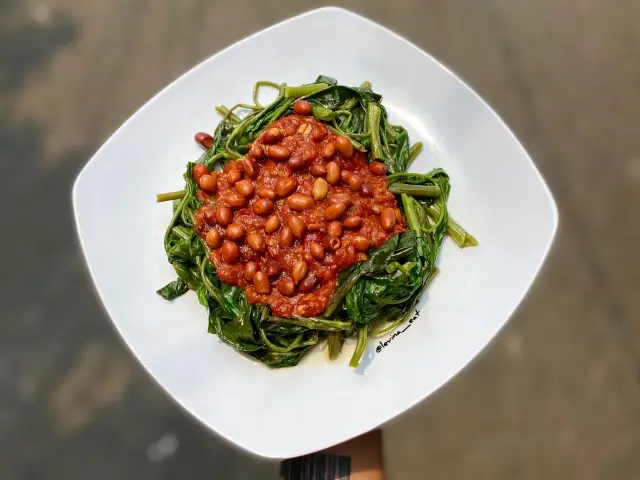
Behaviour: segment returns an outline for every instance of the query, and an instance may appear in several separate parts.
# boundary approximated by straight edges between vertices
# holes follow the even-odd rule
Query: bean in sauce
[[[230,185],[234,185],[237,182],[242,178],[242,172],[237,168],[235,168],[228,172],[227,176],[227,180]]]
[[[215,192],[217,184],[217,177],[207,174],[205,174],[200,177],[199,182],[200,188],[210,193]]]
[[[309,113],[293,114],[275,121],[253,142],[247,155],[241,159],[228,163],[220,174],[199,169],[197,181],[201,189],[197,194],[204,203],[194,215],[194,225],[211,250],[210,258],[221,281],[244,288],[250,303],[268,304],[275,316],[317,316],[323,313],[335,293],[338,274],[355,263],[366,260],[369,248],[379,247],[393,235],[405,231],[407,221],[396,216],[397,202],[386,186],[386,167],[379,162],[367,163],[365,154],[355,149],[346,137],[337,137]],[[206,189],[198,182],[206,174],[216,179],[215,188],[205,179]]]

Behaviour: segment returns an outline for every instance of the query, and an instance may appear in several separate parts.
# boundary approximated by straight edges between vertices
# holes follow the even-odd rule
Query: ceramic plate
[[[556,230],[558,214],[550,192],[527,153],[496,113],[452,72],[408,41],[371,21],[339,8],[324,8],[295,17],[241,41],[201,63],[155,96],[123,125],[92,158],[78,176],[72,193],[80,241],[96,288],[116,328],[138,359],[166,391],[198,420],[233,443],[260,456],[276,458],[292,457],[321,449],[377,427],[429,396],[473,359],[508,320],[525,295],[545,259]],[[451,176],[450,213],[481,242],[478,248],[461,250],[447,239],[440,257],[440,273],[418,305],[415,319],[398,334],[371,342],[359,370],[347,366],[354,344],[348,345],[339,360],[331,363],[319,347],[296,368],[271,370],[244,357],[207,332],[207,315],[192,292],[170,303],[154,292],[176,276],[163,250],[163,232],[171,216],[171,204],[155,204],[155,193],[180,189],[186,161],[195,160],[201,152],[193,140],[194,131],[212,131],[219,120],[213,106],[250,100],[253,84],[261,79],[298,84],[312,82],[318,74],[333,76],[342,84],[358,85],[367,79],[383,97],[392,121],[407,126],[412,142],[423,141],[426,147],[411,168],[422,173],[441,165]]]

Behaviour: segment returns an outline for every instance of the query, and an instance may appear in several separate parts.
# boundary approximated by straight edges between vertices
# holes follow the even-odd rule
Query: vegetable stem
[[[192,237],[194,232],[191,230],[183,226],[174,226],[172,230],[172,233],[184,240],[189,241]]]
[[[304,85],[298,86],[286,86],[284,90],[284,96],[288,98],[298,98],[306,96],[324,89],[329,87],[329,85],[325,83],[315,83],[313,84]]]
[[[368,331],[366,326],[362,326],[358,331],[358,339],[355,351],[349,363],[349,367],[355,368],[359,366],[359,363],[365,351],[366,352]]]
[[[207,259],[203,258],[199,263],[201,279],[206,290],[211,298],[215,301],[222,306],[224,305],[224,301],[218,293],[208,277],[205,272],[206,265]]]
[[[170,235],[175,224],[179,217],[181,217],[184,207],[186,203],[187,197],[183,197],[178,206],[173,213],[172,218],[165,232],[164,240],[165,250],[169,249],[169,243]]]
[[[352,109],[357,105],[358,105],[358,98],[354,97],[353,97],[344,101],[342,105],[337,108],[340,110],[346,110],[348,111]]]
[[[423,142],[417,142],[412,145],[411,146],[409,150],[407,168],[415,158],[422,150],[423,146]]]
[[[327,318],[331,316],[334,312],[342,300],[349,290],[354,286],[364,273],[360,268],[356,268],[349,276],[338,288],[334,294],[333,298],[331,302],[325,311],[323,315]]]
[[[215,109],[220,115],[227,118],[233,123],[238,123],[242,120],[238,116],[230,111],[226,106],[222,105],[218,106],[216,106]]]
[[[416,185],[400,183],[394,183],[389,186],[390,191],[395,194],[405,194],[410,195],[416,197],[436,197],[440,196],[441,192],[440,188],[436,185]]]
[[[270,322],[279,323],[284,323],[302,326],[307,328],[331,332],[346,331],[351,330],[353,326],[352,322],[336,321],[327,319],[312,317],[307,318],[303,317],[294,317],[288,318],[282,317],[270,316],[265,319]]]
[[[344,340],[344,336],[338,332],[329,332],[328,336],[329,356],[331,360],[336,359],[339,355],[341,351]]]
[[[276,89],[280,91],[282,86],[274,82],[266,81],[258,81],[254,86],[253,93],[253,97],[252,97],[254,102],[257,107],[262,107],[258,100],[260,88],[264,86],[270,87]]]
[[[235,159],[239,158],[243,155],[233,150],[232,150],[231,146],[237,137],[241,135],[246,129],[249,124],[254,118],[256,114],[251,114],[243,119],[239,124],[237,124],[229,136],[226,142],[225,146],[228,153]]]
[[[395,320],[379,330],[373,332],[372,335],[373,338],[378,338],[385,335],[393,330],[405,321],[408,315],[412,315],[414,311],[409,311],[408,314],[403,315],[399,317]]]
[[[169,192],[158,194],[157,193],[156,200],[158,202],[163,202],[181,199],[185,196],[186,193],[184,189],[179,191]]]
[[[380,139],[380,122],[381,108],[374,102],[369,102],[367,105],[367,129],[370,133],[371,150],[373,155],[373,160],[377,160],[379,159],[384,160],[384,155]]]
[[[296,338],[290,343],[288,347],[281,347],[276,345],[270,341],[267,337],[266,333],[260,327],[259,332],[261,337],[265,344],[272,350],[279,353],[287,353],[296,348],[301,341],[303,336],[302,334],[298,334]]]
[[[330,125],[327,125],[327,126],[331,132],[339,136],[343,136],[349,139],[353,146],[355,148],[360,151],[365,152],[366,152],[366,148],[360,143],[353,139],[351,135],[342,131],[340,129]]]
[[[419,221],[414,211],[412,203],[414,201],[408,195],[403,193],[401,197],[408,225],[411,230],[416,231],[420,236],[421,230]]]
[[[447,233],[460,248],[474,247],[478,245],[478,241],[473,235],[468,232],[454,220],[449,216],[446,229]],[[439,217],[441,210],[441,206],[437,202],[426,207],[427,213],[435,218]]]

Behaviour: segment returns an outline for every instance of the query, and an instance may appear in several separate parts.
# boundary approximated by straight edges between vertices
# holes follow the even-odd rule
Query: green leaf
[[[417,234],[415,235],[422,236],[428,234],[431,228],[431,223],[428,215],[426,211],[420,203],[412,197],[402,193],[402,201],[409,228]]]
[[[191,259],[190,248],[190,242],[187,240],[180,240],[173,245],[167,252],[168,261],[172,263],[178,261],[187,261]]]
[[[330,110],[335,110],[347,100],[355,98],[359,100],[361,97],[361,93],[356,89],[339,85],[334,85],[306,96],[305,100],[309,101],[312,105],[320,105]]]
[[[395,163],[395,171],[404,171],[408,167],[409,161],[409,149],[410,149],[408,133],[403,127],[396,127],[397,135],[396,140],[396,146],[390,149]]]
[[[189,289],[188,285],[179,279],[171,282],[155,292],[166,300],[172,300],[186,293]]]
[[[293,103],[293,99],[281,98],[280,99],[271,104],[248,123],[244,131],[247,133],[259,133],[268,125],[282,116],[289,108]]]
[[[325,317],[330,317],[336,310],[350,290],[355,286],[362,276],[384,269],[387,262],[394,252],[398,243],[398,235],[394,235],[384,244],[371,252],[368,260],[353,269],[338,287],[331,301],[324,314]]]
[[[243,290],[238,287],[229,287],[223,283],[222,289],[225,300],[225,306],[231,319],[225,326],[236,335],[240,339],[246,341],[254,341],[257,336],[251,321],[251,310],[246,296]]]
[[[199,257],[205,255],[206,251],[203,239],[198,236],[193,236],[189,241],[189,252],[190,258]]]
[[[312,110],[313,116],[322,121],[328,122],[332,121],[335,117],[334,111],[321,105],[313,105]]]
[[[314,83],[325,83],[331,86],[336,84],[338,83],[336,79],[332,77],[323,75],[319,75],[316,79]]]

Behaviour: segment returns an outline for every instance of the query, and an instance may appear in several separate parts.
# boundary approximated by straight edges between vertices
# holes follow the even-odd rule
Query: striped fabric
[[[324,454],[315,454],[286,460],[282,462],[280,473],[282,480],[349,480],[351,471],[351,461],[350,457]]]

